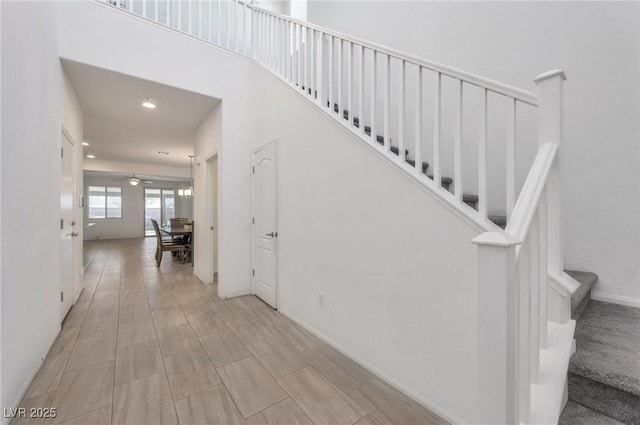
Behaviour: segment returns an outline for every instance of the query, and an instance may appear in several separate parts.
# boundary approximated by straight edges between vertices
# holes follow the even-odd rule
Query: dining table
[[[190,256],[190,260],[193,264],[193,227],[191,226],[186,227],[182,224],[178,224],[174,225],[168,224],[160,227],[161,232],[172,237],[177,238],[181,236],[184,241],[185,245],[189,245]]]

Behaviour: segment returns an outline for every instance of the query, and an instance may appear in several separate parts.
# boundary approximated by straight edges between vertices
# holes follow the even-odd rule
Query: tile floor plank
[[[236,425],[245,425],[244,419],[227,391],[223,385],[218,385],[208,390],[193,394],[176,402],[176,408],[181,425],[217,425],[221,424]]]
[[[312,367],[308,366],[283,378],[278,381],[292,398],[311,419],[316,425],[352,425],[368,413],[331,383]]]
[[[57,417],[50,420],[46,423],[59,423],[107,406],[112,404],[113,392],[113,386],[115,363],[111,361],[64,374],[56,392],[56,396],[52,405],[57,408]]]
[[[55,356],[47,358],[34,378],[26,394],[26,397],[32,397],[44,393],[56,390],[62,377],[65,367],[71,353],[62,353]]]
[[[182,325],[170,327],[158,330],[158,339],[163,356],[165,357],[185,351],[200,347],[200,342],[192,330],[188,323]]]
[[[250,356],[251,354],[244,344],[241,342],[231,330],[225,330],[221,332],[210,334],[200,337],[200,340],[214,366],[219,367],[237,360]]]
[[[164,358],[167,375],[174,399],[178,400],[199,391],[204,390],[221,383],[221,381],[215,369],[211,363],[205,351],[200,347]]]
[[[59,425],[111,425],[111,418],[112,408],[113,407],[109,406],[86,414],[64,422]]]
[[[155,340],[128,345],[116,351],[116,358],[115,381],[116,386],[126,383],[160,372],[164,372],[164,367],[161,354],[156,340]]]
[[[385,425],[392,425],[400,423],[405,423],[431,425],[438,425],[448,423],[439,417],[405,396],[379,379],[375,378],[368,383],[349,393],[350,397],[357,403],[370,413],[380,422]]]
[[[247,424],[250,425],[315,425],[304,412],[300,408],[296,403],[289,398],[288,398],[266,409],[247,419]]]
[[[166,378],[162,372],[119,386],[115,387],[113,405],[113,425],[177,425],[177,418],[169,387]]]
[[[116,342],[116,334],[104,335],[86,339],[81,341],[77,341],[67,363],[66,372],[83,368],[105,362],[115,360]]]
[[[307,365],[307,361],[302,357],[294,349],[287,345],[279,343],[271,339],[263,339],[247,345],[247,347],[255,357],[274,378],[278,379],[286,375]]]
[[[218,369],[218,372],[230,394],[233,398],[244,417],[246,418],[284,399],[287,395],[280,386],[257,361],[254,357],[249,357],[229,364]]]
[[[156,339],[156,334],[153,322],[151,319],[147,319],[119,326],[117,344],[118,349],[121,349],[129,345],[147,341],[151,341]]]

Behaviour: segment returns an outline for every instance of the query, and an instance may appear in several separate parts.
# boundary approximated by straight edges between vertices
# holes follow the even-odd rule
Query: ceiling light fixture
[[[193,155],[189,155],[190,161],[190,187],[183,189],[179,189],[178,192],[178,196],[183,197],[191,197],[194,195],[193,182],[193,167],[194,157]]]
[[[85,156],[88,158],[91,159],[95,159],[95,155],[90,154]]]
[[[85,141],[86,142],[82,142],[82,145],[85,146],[89,146],[89,143]]]
[[[134,176],[136,175],[134,173],[133,177],[132,177],[128,180],[129,184],[133,186],[136,186],[142,181]]]
[[[143,107],[150,109],[155,109],[157,106],[157,99],[152,97],[147,97],[145,101],[142,104]]]

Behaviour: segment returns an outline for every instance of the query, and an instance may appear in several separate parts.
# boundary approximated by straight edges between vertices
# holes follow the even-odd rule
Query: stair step
[[[472,194],[463,194],[463,202],[475,209],[477,210],[477,204],[479,199],[478,195]]]
[[[571,318],[576,320],[589,303],[591,298],[591,289],[598,279],[598,277],[595,273],[568,270],[564,271],[581,284],[571,298]]]
[[[632,424],[640,424],[640,369],[637,364],[640,357],[640,309],[592,300],[580,315],[575,332],[576,352],[570,360],[568,383],[570,400],[622,422]]]
[[[488,219],[498,226],[504,229],[506,228],[507,220],[506,221],[506,216],[498,215],[488,215]]]
[[[441,186],[447,190],[450,190],[450,185],[451,185],[453,181],[450,177],[446,177],[442,176],[441,179]],[[432,174],[426,176],[432,180],[434,178]]]
[[[568,401],[559,419],[558,425],[624,425],[623,423],[579,404],[572,401]]]

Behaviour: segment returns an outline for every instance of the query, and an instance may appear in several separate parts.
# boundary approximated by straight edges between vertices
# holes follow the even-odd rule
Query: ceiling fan
[[[130,185],[135,186],[139,185],[141,183],[150,184],[154,182],[147,180],[142,180],[136,177],[135,173],[130,177],[125,177],[125,178],[129,183]]]

